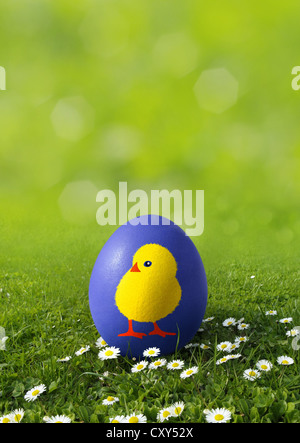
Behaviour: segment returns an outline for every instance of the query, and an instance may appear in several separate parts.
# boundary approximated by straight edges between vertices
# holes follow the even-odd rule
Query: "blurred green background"
[[[300,223],[299,213],[300,169],[300,93],[291,89],[292,68],[300,64],[299,1],[278,2],[254,0],[250,2],[185,0],[59,0],[2,0],[0,8],[0,65],[6,68],[7,91],[0,91],[0,263],[3,270],[23,270],[36,264],[47,263],[50,256],[63,266],[86,255],[88,272],[103,244],[115,227],[99,227],[96,222],[96,192],[102,189],[117,189],[119,181],[128,181],[128,189],[205,190],[205,228],[203,236],[193,238],[207,266],[217,266],[222,257],[241,261],[245,257],[275,258],[276,263],[298,263]]]

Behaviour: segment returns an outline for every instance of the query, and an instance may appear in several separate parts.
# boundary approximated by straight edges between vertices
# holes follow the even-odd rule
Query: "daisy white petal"
[[[265,314],[267,316],[273,316],[277,315],[277,311],[275,310],[268,310],[270,311],[266,311]]]
[[[216,408],[218,409],[214,409],[207,411],[205,411],[206,419],[207,422],[210,423],[225,423],[231,419],[231,412],[228,410],[224,408]]]
[[[57,359],[57,362],[65,362],[69,361],[72,357],[71,356],[67,356],[67,357],[61,359]]]
[[[96,347],[100,349],[107,346],[107,344],[105,340],[100,336],[96,341],[95,344]]]
[[[289,318],[284,318],[279,320],[279,322],[285,324],[290,323],[294,320],[293,319],[292,317],[287,317]]]
[[[0,424],[3,423],[14,423],[12,414],[9,414],[5,415],[1,417],[0,418]]]
[[[126,416],[124,420],[125,423],[146,423],[147,421],[147,419],[145,415],[141,414],[137,414],[133,413],[133,414]]]
[[[243,376],[244,378],[248,380],[253,381],[259,378],[260,378],[261,374],[258,370],[252,369],[248,369],[244,371]]]
[[[103,403],[101,404],[105,405],[109,405],[114,404],[114,403],[119,401],[119,398],[117,397],[109,396],[101,402]]]
[[[78,356],[84,354],[84,353],[89,351],[90,350],[90,346],[85,346],[87,347],[83,347],[79,349],[79,350],[75,352],[75,355]]]
[[[229,357],[227,356],[225,356],[216,361],[216,365],[219,365],[224,363],[228,361],[229,359]]]
[[[160,410],[157,415],[157,420],[160,422],[162,422],[169,419],[169,418],[173,416],[173,412],[171,407],[167,407]]]
[[[167,365],[167,369],[176,370],[182,369],[182,368],[184,365],[184,361],[178,360],[174,360],[170,362]]]
[[[267,360],[263,359],[263,360],[258,361],[256,365],[257,368],[262,371],[267,372],[271,370],[273,366],[271,362]]]
[[[17,409],[15,410],[11,413],[11,414],[13,422],[18,423],[20,423],[22,420],[25,412],[24,409]]]
[[[68,417],[64,415],[55,415],[57,416],[45,417],[44,416],[44,421],[47,423],[71,423],[71,419]]]
[[[114,417],[109,419],[110,421],[110,423],[124,423],[125,417],[126,416],[116,416]]]
[[[143,370],[147,367],[148,363],[148,362],[144,360],[137,363],[131,368],[131,372],[135,373],[138,372],[142,371]]]
[[[298,329],[293,329],[289,331],[287,331],[286,335],[289,337],[293,337],[298,335],[300,334],[300,330]]]
[[[217,345],[217,349],[221,351],[226,351],[230,350],[230,348],[232,344],[232,343],[228,341],[224,341]]]
[[[149,364],[149,368],[152,369],[156,369],[162,366],[166,365],[167,362],[166,359],[158,359],[154,361]]]
[[[227,327],[232,326],[236,324],[236,319],[231,317],[223,321],[223,326]]]
[[[183,402],[175,402],[171,407],[172,414],[174,417],[179,416],[180,416],[183,411],[185,406]]]
[[[250,325],[245,323],[239,323],[238,325],[238,329],[241,330],[248,329]]]
[[[293,358],[286,356],[281,356],[277,358],[277,363],[281,365],[292,365],[294,362]]]
[[[153,347],[149,348],[143,351],[143,356],[146,357],[155,357],[159,355],[160,353],[160,349],[156,347]]]
[[[120,353],[120,349],[113,346],[109,347],[106,347],[103,349],[99,351],[98,356],[100,360],[114,359],[119,357]]]
[[[184,379],[189,377],[197,373],[198,371],[198,367],[196,366],[194,366],[192,367],[182,371],[180,375],[181,376],[179,377]]]
[[[24,397],[25,400],[31,402],[29,401],[34,401],[46,390],[46,386],[43,384],[36,386],[27,392]]]

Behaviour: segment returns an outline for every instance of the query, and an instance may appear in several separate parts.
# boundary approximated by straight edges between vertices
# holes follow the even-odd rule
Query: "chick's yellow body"
[[[122,278],[117,288],[115,299],[116,304],[120,312],[130,320],[134,320],[140,322],[155,322],[165,317],[174,311],[180,301],[182,291],[179,283],[176,277],[177,267],[176,261],[170,251],[166,248],[157,244],[148,244],[141,247],[135,254],[133,258],[133,266]]]

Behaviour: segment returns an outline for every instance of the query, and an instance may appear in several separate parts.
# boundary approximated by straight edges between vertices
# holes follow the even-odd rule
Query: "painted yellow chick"
[[[177,266],[175,259],[170,251],[166,248],[158,244],[146,244],[137,250],[133,258],[133,266],[123,277],[118,285],[115,297],[115,302],[120,312],[128,318],[129,324],[128,331],[118,336],[132,336],[141,338],[147,334],[133,331],[132,321],[143,322],[152,322],[155,328],[148,335],[159,335],[163,337],[167,335],[176,335],[176,332],[166,332],[161,330],[157,324],[157,321],[172,313],[180,302],[182,291],[176,276]]]

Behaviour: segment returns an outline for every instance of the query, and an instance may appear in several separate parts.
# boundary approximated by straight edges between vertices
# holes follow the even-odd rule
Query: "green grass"
[[[292,260],[285,262],[284,266],[273,261],[251,257],[229,258],[214,266],[207,252],[207,271],[209,295],[206,317],[213,316],[215,320],[202,324],[204,331],[195,335],[193,343],[209,343],[210,349],[204,351],[198,347],[180,350],[174,355],[167,356],[168,361],[177,358],[184,360],[185,368],[196,366],[200,369],[193,377],[182,380],[179,371],[170,371],[165,366],[155,371],[148,369],[136,374],[131,373],[132,361],[121,357],[116,360],[100,361],[95,343],[99,335],[91,318],[88,302],[88,283],[96,252],[102,245],[95,245],[84,230],[71,231],[57,233],[52,243],[38,244],[34,253],[24,258],[26,248],[23,244],[22,269],[18,270],[18,258],[11,258],[2,268],[0,275],[1,301],[0,326],[4,327],[9,338],[6,343],[6,351],[0,351],[0,416],[18,408],[25,409],[24,422],[42,422],[44,416],[66,414],[75,422],[108,422],[110,417],[135,411],[146,415],[148,422],[155,422],[159,410],[180,400],[186,404],[181,416],[169,421],[190,423],[205,421],[204,410],[224,406],[232,412],[232,422],[300,422],[300,400],[299,351],[293,350],[285,331],[300,324],[298,288],[299,272]],[[235,325],[225,329],[221,322],[231,316],[237,319],[243,317],[250,326],[245,332],[249,340],[238,348],[241,358],[216,366],[216,361],[224,354],[216,350],[216,344],[226,340],[233,341],[237,335],[244,335]],[[243,371],[254,366],[259,359],[267,359],[273,363],[273,369],[254,382],[243,379]],[[41,382],[47,386],[47,391],[34,402],[25,402],[24,395],[30,389]],[[294,359],[294,365],[284,367],[277,365],[276,358],[286,354]],[[110,395],[118,396],[120,401],[110,406],[102,406],[102,400]],[[90,351],[80,356],[75,356],[75,352],[85,345],[90,345]],[[293,317],[293,324],[283,325],[277,321],[284,317]],[[277,309],[277,317],[266,317],[265,310]],[[35,231],[35,239],[45,238],[45,232]],[[67,355],[73,356],[69,362],[56,362]]]

